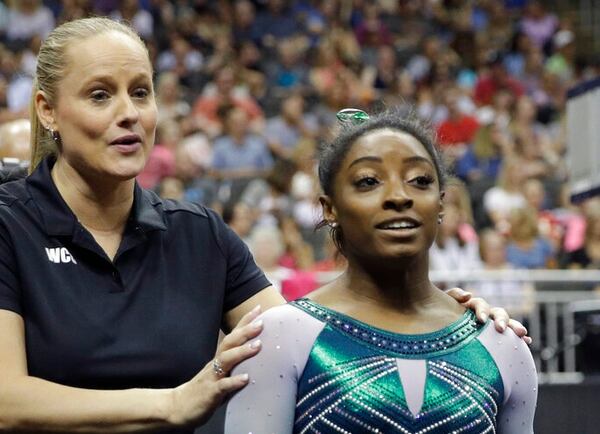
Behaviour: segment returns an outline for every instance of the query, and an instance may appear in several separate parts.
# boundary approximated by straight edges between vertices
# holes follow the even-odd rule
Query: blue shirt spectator
[[[262,137],[252,134],[248,134],[243,137],[242,142],[237,142],[232,136],[223,136],[215,140],[212,167],[218,170],[268,170],[272,165],[273,161],[268,149],[266,141]]]
[[[507,262],[514,266],[515,268],[536,269],[540,269],[547,268],[547,264],[553,258],[553,250],[551,244],[546,240],[542,238],[536,238],[530,248],[525,249],[512,242],[508,244],[506,250]]]

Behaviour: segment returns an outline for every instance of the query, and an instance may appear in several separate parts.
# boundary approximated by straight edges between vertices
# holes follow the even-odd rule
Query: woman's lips
[[[126,143],[119,144],[119,143],[112,144],[111,147],[112,148],[123,154],[128,154],[137,152],[142,147],[142,143],[139,141],[131,143],[124,144]]]

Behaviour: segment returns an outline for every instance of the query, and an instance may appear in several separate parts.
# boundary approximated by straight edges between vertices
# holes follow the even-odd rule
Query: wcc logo
[[[49,260],[54,263],[68,263],[73,262],[71,263],[77,264],[75,259],[66,248],[62,247],[50,248],[46,247],[45,249]]]

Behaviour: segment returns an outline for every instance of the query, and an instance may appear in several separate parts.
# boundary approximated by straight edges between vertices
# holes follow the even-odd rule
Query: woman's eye
[[[135,98],[143,99],[149,96],[150,93],[148,89],[144,88],[139,88],[135,90],[133,94]]]
[[[97,102],[100,102],[105,100],[109,98],[109,93],[103,90],[96,90],[91,93],[91,99]]]
[[[379,182],[376,178],[372,177],[364,177],[362,178],[361,178],[355,182],[355,185],[360,188],[365,188],[372,187],[378,184]]]
[[[428,175],[421,175],[423,176],[418,176],[412,179],[411,179],[410,183],[416,184],[419,187],[426,187],[428,186],[434,182],[434,178],[432,176]]]

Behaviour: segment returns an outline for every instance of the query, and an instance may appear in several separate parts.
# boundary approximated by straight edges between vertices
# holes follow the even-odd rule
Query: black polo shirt
[[[159,388],[176,386],[192,378],[213,356],[223,314],[269,285],[244,244],[216,213],[199,205],[160,199],[157,195],[136,185],[133,206],[120,247],[113,261],[108,258],[90,234],[77,220],[58,192],[50,176],[53,161],[45,160],[29,178],[0,185],[0,309],[12,310],[24,317],[29,375],[76,387],[110,389],[141,387]]]

